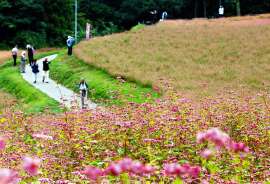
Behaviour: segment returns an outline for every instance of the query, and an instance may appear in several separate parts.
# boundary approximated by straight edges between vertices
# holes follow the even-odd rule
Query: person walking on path
[[[16,64],[18,51],[17,45],[12,49],[11,53],[12,51],[12,55],[14,62],[13,66],[14,65],[15,67],[17,63]]]
[[[80,93],[81,103],[82,109],[85,109],[86,108],[85,104],[85,100],[87,100],[88,86],[84,79],[81,79],[80,84],[79,82],[79,87]]]
[[[26,46],[28,53],[28,57],[30,66],[31,66],[34,60],[34,48],[30,45],[29,44]]]
[[[37,81],[37,75],[39,72],[38,64],[37,64],[36,60],[33,60],[32,65],[31,64],[32,71],[34,75],[34,82],[32,83],[36,83]]]
[[[25,73],[26,58],[26,52],[24,51],[22,51],[21,58],[21,62],[20,67],[21,73]]]
[[[68,38],[66,42],[67,43],[68,51],[68,55],[72,55],[72,48],[75,42],[74,38],[70,36],[68,36]]]
[[[49,68],[50,60],[49,62],[47,58],[45,58],[45,60],[43,62],[43,78],[42,82],[44,83],[44,82],[48,83],[49,75]]]

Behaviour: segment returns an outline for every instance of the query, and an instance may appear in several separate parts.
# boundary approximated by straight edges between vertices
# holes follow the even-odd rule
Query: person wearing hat
[[[70,36],[68,36],[68,38],[66,42],[67,43],[68,51],[68,55],[72,55],[72,48],[75,42],[74,38]]]
[[[25,73],[26,58],[26,51],[22,51],[21,58],[21,62],[20,67],[21,73]]]
[[[82,78],[79,84],[80,95],[81,99],[81,103],[82,109],[83,109],[87,108],[85,106],[85,99],[87,99],[88,87],[88,86],[85,80]]]
[[[14,62],[14,64],[12,65],[16,66],[17,57],[18,51],[17,45],[12,49],[11,53],[12,51],[12,55]]]

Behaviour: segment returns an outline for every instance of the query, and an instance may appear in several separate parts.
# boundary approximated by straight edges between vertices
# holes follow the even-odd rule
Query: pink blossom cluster
[[[0,169],[0,184],[15,184],[19,183],[18,173],[12,170],[4,168]]]
[[[197,142],[200,143],[207,142],[205,141],[212,142],[217,147],[219,148],[224,147],[228,149],[229,150],[236,152],[249,152],[249,148],[243,143],[240,142],[238,143],[232,140],[231,139],[228,134],[225,133],[220,130],[221,129],[215,128],[211,128],[205,132],[201,132],[197,134]],[[210,150],[206,150],[202,152],[201,155],[206,158],[207,157],[211,157],[209,156],[213,153],[210,153]]]
[[[4,137],[0,137],[0,150],[1,150],[5,149],[6,143],[5,142],[5,138]]]
[[[225,147],[230,141],[230,137],[225,133],[220,130],[221,129],[215,128],[211,128],[205,132],[201,132],[197,134],[197,142],[200,143],[207,141],[211,142],[215,144],[215,146],[220,147]]]
[[[35,158],[25,157],[23,161],[23,167],[24,169],[29,175],[34,176],[38,174],[38,170],[40,166],[41,161],[39,160],[41,159]]]
[[[33,134],[32,136],[36,138],[38,138],[46,140],[53,140],[53,137],[48,135],[42,134]]]
[[[133,160],[129,158],[125,158],[115,163],[112,163],[105,169],[104,170],[91,166],[88,167],[83,171],[81,173],[87,176],[88,179],[96,180],[101,176],[109,175],[118,176],[123,173],[128,173],[131,175],[141,175],[139,176],[152,174],[154,173],[156,169],[152,166],[148,165],[145,165],[138,161],[133,161]]]
[[[177,163],[168,163],[170,164],[165,164],[163,168],[163,173],[168,176],[176,176],[183,177],[185,176],[194,178],[198,178],[200,174],[201,170],[201,167],[197,166],[191,166],[190,164],[186,164],[180,165]]]

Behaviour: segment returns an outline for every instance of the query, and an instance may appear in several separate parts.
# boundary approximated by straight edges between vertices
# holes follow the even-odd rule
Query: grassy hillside
[[[251,92],[256,92],[266,87],[270,87],[270,67],[269,63],[270,57],[270,22],[269,15],[264,15],[260,17],[249,17],[222,19],[214,20],[168,21],[136,31],[132,31],[94,39],[82,42],[76,47],[75,52],[78,57],[83,60],[98,67],[103,68],[110,73],[117,76],[123,76],[132,80],[138,80],[145,84],[152,84],[155,86],[161,86],[164,82],[168,82],[178,91],[197,96],[214,95],[225,89],[233,89],[237,91],[245,90]]]
[[[2,109],[7,108],[12,106],[16,103],[16,99],[11,95],[1,90],[0,91],[0,113]]]
[[[77,92],[78,92],[78,84],[81,78],[85,79],[89,85],[90,89],[89,98],[94,101],[100,104],[124,104],[127,102],[137,102],[139,103],[148,101],[156,98],[160,95],[156,92],[152,91],[151,87],[129,82],[124,81],[121,79],[117,79],[112,77],[105,71],[98,69],[93,66],[86,64],[74,56],[67,56],[65,49],[64,51],[58,52],[58,57],[52,63],[50,69],[51,77],[60,83]]]

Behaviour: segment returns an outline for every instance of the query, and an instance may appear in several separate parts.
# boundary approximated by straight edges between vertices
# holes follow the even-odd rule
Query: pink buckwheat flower
[[[145,165],[143,169],[143,173],[147,175],[152,174],[156,171],[156,168],[152,166],[148,165]]]
[[[247,152],[245,153],[249,152],[249,148],[247,146],[246,147],[244,143],[238,142],[240,143],[232,142],[229,147],[229,148],[235,152]]]
[[[25,157],[23,161],[23,167],[24,169],[29,175],[34,176],[38,174],[38,170],[40,166],[41,160],[37,158],[35,158]]]
[[[90,166],[88,167],[83,171],[81,173],[85,175],[86,175],[87,178],[92,180],[96,180],[101,176],[103,175],[103,171],[95,167]]]
[[[200,153],[201,157],[206,158],[204,159],[209,159],[213,154],[213,153],[210,149],[206,149]]]
[[[132,163],[133,163],[132,159],[128,158],[125,158],[121,160],[117,163],[120,165],[120,166],[123,172],[124,171],[130,171]]]
[[[220,130],[221,129],[215,128],[211,128],[205,132],[201,132],[197,134],[197,142],[200,143],[207,141],[214,143],[216,147],[225,147],[230,141],[230,137],[225,133]]]
[[[182,173],[182,169],[180,165],[176,163],[172,163],[168,164],[165,164],[163,170],[164,168],[164,171],[165,175],[169,176],[180,175]]]
[[[144,173],[144,166],[141,162],[137,161],[136,161],[132,163],[131,167],[131,171],[133,174],[140,175]]]
[[[0,184],[16,184],[20,181],[19,180],[17,172],[13,171],[9,169],[1,168],[0,171]]]
[[[51,136],[46,135],[42,134],[33,134],[32,136],[36,138],[38,138],[46,140],[53,140],[53,137]]]
[[[6,145],[5,138],[1,137],[0,138],[0,150],[1,150],[5,149]]]
[[[115,163],[113,163],[108,167],[106,168],[105,172],[106,174],[110,174],[114,176],[119,176],[123,171],[120,165]]]

